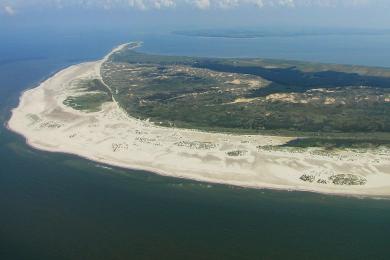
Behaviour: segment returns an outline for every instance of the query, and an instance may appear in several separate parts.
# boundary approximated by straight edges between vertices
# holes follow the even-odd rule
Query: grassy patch
[[[104,85],[101,81],[97,79],[91,80],[84,80],[77,83],[77,89],[81,92],[78,95],[70,96],[65,99],[63,103],[67,106],[71,107],[74,109],[87,112],[95,112],[100,111],[103,103],[112,101],[112,96],[110,92]]]
[[[350,139],[328,138],[299,138],[291,141],[283,145],[285,147],[307,148],[314,147],[322,147],[328,149],[343,149],[348,148],[355,149],[353,148],[362,149],[360,148],[368,149],[377,148],[382,146],[390,148],[390,139],[366,139],[360,138]]]

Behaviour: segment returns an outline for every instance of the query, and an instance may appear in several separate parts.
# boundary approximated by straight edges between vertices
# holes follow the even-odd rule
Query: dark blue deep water
[[[202,259],[390,259],[390,201],[386,200],[338,197],[307,193],[244,189],[220,185],[213,185],[158,176],[150,173],[103,167],[95,163],[73,156],[40,152],[26,146],[22,138],[0,127],[0,260],[27,259]],[[250,56],[361,64],[390,67],[390,36],[363,37],[351,36],[345,39],[339,36],[325,37],[273,38],[245,40],[192,38],[166,35],[136,35],[123,31],[65,31],[23,32],[0,32],[0,120],[3,126],[9,116],[9,110],[16,105],[20,92],[34,86],[54,72],[68,65],[99,58],[115,45],[131,40],[145,40],[144,52],[210,56]]]

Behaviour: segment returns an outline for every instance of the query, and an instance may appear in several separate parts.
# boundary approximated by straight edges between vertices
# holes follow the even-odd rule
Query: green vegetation
[[[334,183],[332,184],[341,185],[362,185],[366,184],[367,180],[363,177],[350,174],[337,174],[339,175],[334,175],[328,178]]]
[[[289,147],[305,148],[312,147],[320,147],[325,148],[329,150],[334,149],[339,149],[348,148],[355,149],[353,148],[360,149],[372,149],[380,147],[390,147],[390,139],[381,139],[359,138],[352,139],[342,138],[331,138],[300,138],[290,141],[282,146]]]
[[[187,147],[192,149],[201,150],[209,150],[214,148],[217,146],[213,143],[209,142],[205,142],[191,141],[193,142],[185,141],[181,141],[174,144],[180,147]]]
[[[107,88],[101,81],[97,79],[91,80],[85,80],[79,81],[75,83],[76,85],[77,95],[70,96],[64,100],[64,104],[73,108],[74,109],[89,112],[96,112],[100,110],[103,103],[107,102],[112,101],[112,97],[111,93]]]
[[[316,182],[320,184],[325,184],[332,183],[336,185],[346,185],[351,186],[364,185],[368,182],[367,181],[364,177],[356,175],[350,174],[339,174],[333,175],[324,179],[320,177],[316,176],[312,174],[303,174],[300,178],[302,181],[311,183]]]
[[[311,30],[297,30],[293,31],[289,30],[272,30],[262,28],[264,29],[216,29],[212,30],[210,29],[173,31],[173,34],[188,36],[193,37],[204,37],[227,38],[251,38],[274,37],[290,37],[309,36],[332,35],[378,35],[389,34],[389,30],[361,30],[356,29],[340,30],[331,29]]]
[[[112,55],[109,61],[103,64],[102,71],[103,80],[109,87],[121,107],[131,115],[143,119],[148,119],[159,125],[240,133],[262,133],[306,136],[313,138],[298,140],[287,145],[299,147],[320,146],[340,148],[351,147],[375,147],[390,143],[390,69],[355,66],[261,59],[226,59],[166,56],[146,54],[127,49]]]
[[[230,151],[226,153],[228,156],[236,157],[238,156],[242,156],[246,155],[247,151],[243,150],[237,150],[233,151]]]
[[[311,183],[315,181],[315,176],[306,174],[305,174],[301,176],[300,179],[305,182],[309,182]]]

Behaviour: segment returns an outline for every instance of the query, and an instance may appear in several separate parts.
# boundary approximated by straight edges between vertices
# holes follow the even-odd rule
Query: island
[[[296,30],[286,29],[248,28],[226,28],[224,29],[200,29],[184,30],[172,31],[172,34],[176,35],[192,37],[222,38],[245,39],[263,38],[272,37],[299,37],[322,36],[328,36],[363,35],[388,35],[390,31],[385,29],[381,30],[367,29],[351,29],[353,28],[345,29],[330,28],[314,29],[307,28],[305,29],[294,29]]]
[[[47,151],[74,154],[100,163],[133,169],[139,169],[168,176],[244,187],[307,191],[345,195],[390,196],[390,69],[347,65],[314,63],[254,58],[237,59],[231,58],[214,58],[156,55],[137,51],[142,42],[132,42],[115,48],[100,61],[88,62],[66,68],[43,82],[37,87],[26,91],[21,95],[18,107],[13,110],[7,128],[24,136],[31,147]]]

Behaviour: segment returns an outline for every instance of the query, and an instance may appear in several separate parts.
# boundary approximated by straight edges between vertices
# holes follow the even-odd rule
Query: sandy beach
[[[64,100],[74,92],[74,81],[81,79],[101,79],[100,70],[102,63],[106,61],[110,55],[109,53],[103,60],[71,66],[59,72],[35,88],[26,91],[21,95],[19,106],[12,111],[12,116],[8,123],[9,128],[25,137],[29,145],[40,150],[73,154],[101,163],[122,167],[149,171],[163,175],[215,183],[234,185],[245,187],[308,191],[333,194],[373,196],[390,196],[390,156],[387,150],[371,150],[362,152],[346,150],[328,154],[320,153],[315,149],[308,149],[301,151],[290,149],[268,149],[262,148],[284,144],[294,138],[288,137],[257,135],[241,135],[210,133],[193,130],[159,127],[147,121],[143,121],[130,117],[115,102],[106,102],[100,112],[84,112],[73,109],[63,104]],[[332,176],[339,174],[350,174],[366,179],[365,185],[337,185],[331,182],[323,183],[316,181],[310,182],[301,180],[304,174],[315,176],[316,180],[327,180]],[[121,45],[112,52],[118,51],[126,45]]]

